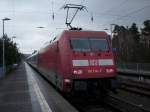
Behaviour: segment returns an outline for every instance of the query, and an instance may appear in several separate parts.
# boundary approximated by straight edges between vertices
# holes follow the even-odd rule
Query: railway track
[[[150,112],[150,109],[143,105],[139,104],[134,104],[133,102],[127,101],[127,100],[116,95],[110,94],[109,93],[108,97],[106,97],[104,101],[100,101],[99,99],[93,99],[75,98],[68,101],[73,105],[73,106],[79,110],[79,112]]]
[[[133,81],[123,80],[122,83],[121,89],[123,89],[127,91],[133,92],[139,94],[147,96],[150,96],[150,84],[148,84],[146,83]]]
[[[106,103],[103,102],[98,99],[82,97],[83,98],[79,97],[81,98],[77,97],[79,98],[75,97],[77,98],[73,98],[69,100],[70,103],[76,108],[78,108],[76,109],[80,111],[78,112],[121,112],[117,110],[111,106],[106,104]]]
[[[108,97],[106,97],[102,102],[101,99],[95,98],[90,98],[86,97],[83,93],[82,96],[78,97],[78,96],[76,97],[67,99],[69,102],[70,103],[78,110],[80,111],[78,112],[150,112],[150,110],[146,108],[142,105],[137,105],[128,101],[126,101],[126,99],[121,98],[116,95],[109,94]],[[49,81],[44,78],[45,80],[45,81],[49,82]],[[51,84],[50,82],[49,84]]]
[[[92,98],[87,97],[85,94],[80,93],[80,96],[72,97],[69,98],[60,93],[60,91],[58,91],[59,93],[60,94],[70,103],[76,108],[78,108],[76,109],[80,111],[78,112],[117,112],[116,110],[112,109],[112,107],[108,105],[104,105],[101,101],[100,103],[100,100],[96,99],[96,100]],[[38,72],[41,77],[47,82],[55,88],[51,83],[50,81],[49,81],[42,75],[32,66],[31,67],[37,72]]]
[[[150,109],[147,108],[142,105],[137,105],[131,102],[127,101],[127,100],[120,97],[115,96],[113,95],[109,95],[105,101],[105,103],[106,103],[116,109],[121,111],[122,112],[150,112]]]

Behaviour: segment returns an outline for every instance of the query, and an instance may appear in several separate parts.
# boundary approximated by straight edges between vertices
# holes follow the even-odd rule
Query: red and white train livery
[[[87,90],[91,91],[95,89],[102,90],[104,89],[111,90],[113,87],[112,83],[115,78],[116,74],[116,68],[113,56],[110,39],[107,33],[106,33],[102,31],[88,31],[68,30],[64,30],[61,35],[54,39],[49,45],[38,52],[38,53],[34,54],[27,59],[28,62],[35,67],[51,82],[60,90],[64,92],[71,92],[74,90]]]

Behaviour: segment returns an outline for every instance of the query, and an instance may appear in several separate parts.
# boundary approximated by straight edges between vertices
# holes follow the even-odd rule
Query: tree
[[[135,24],[137,23],[133,23],[129,29],[130,32],[133,36],[133,40],[134,38],[135,42],[139,42],[140,38],[140,36],[137,25]]]
[[[6,66],[11,65],[15,63],[18,63],[20,60],[21,59],[19,51],[17,47],[17,44],[10,40],[10,38],[6,35],[4,35],[5,49],[5,58]],[[3,41],[1,37],[0,42],[0,67],[2,64],[2,43]]]
[[[113,47],[117,48],[118,51],[117,56],[118,60],[121,61],[128,61],[130,56],[129,55],[130,46],[128,45],[130,45],[128,37],[128,28],[127,28],[123,26],[116,25],[114,28],[114,31],[112,31],[118,35],[114,35],[113,42]],[[131,43],[131,38],[130,41]]]
[[[144,28],[141,29],[141,33],[143,41],[143,49],[144,47],[143,52],[145,60],[144,58],[144,60],[148,62],[150,62],[150,20],[147,20],[143,22]]]
[[[114,43],[113,41],[113,46],[115,46],[115,48],[118,48],[118,56],[120,61],[131,62],[137,62],[142,59],[140,58],[142,57],[140,52],[142,51],[142,47],[140,43],[140,33],[139,33],[137,25],[134,23],[133,23],[130,28],[122,26],[116,25],[114,29],[114,32],[117,32],[118,35],[113,37],[116,37],[113,39]]]
[[[148,20],[144,21],[143,25],[144,23],[144,27],[145,28],[141,29],[143,35],[150,35],[150,20]]]
[[[116,25],[114,29],[114,32],[118,34],[116,36],[115,34],[112,41],[113,43],[113,47],[117,48],[118,49],[117,56],[117,61],[130,62],[138,62],[145,63],[150,62],[150,20],[147,20],[143,22],[145,28],[141,29],[141,32],[139,32],[138,28],[136,24],[137,23],[133,23],[129,28],[127,27]]]

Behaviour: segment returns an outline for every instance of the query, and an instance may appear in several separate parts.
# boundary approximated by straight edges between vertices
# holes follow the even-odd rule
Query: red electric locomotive
[[[35,66],[41,73],[61,91],[69,93],[75,90],[76,91],[90,91],[97,90],[102,92],[105,89],[110,90],[114,87],[112,83],[115,78],[116,74],[116,68],[113,56],[110,39],[106,32],[100,31],[89,31],[69,30],[65,30],[61,35],[56,38],[53,39],[48,46],[38,52],[37,55],[34,55],[28,58],[31,64]]]

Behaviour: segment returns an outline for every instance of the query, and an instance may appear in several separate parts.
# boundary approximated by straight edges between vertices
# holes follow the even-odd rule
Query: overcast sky
[[[72,24],[74,26],[82,27],[83,29],[94,30],[101,30],[106,29],[104,28],[110,29],[110,24],[117,24],[121,25],[130,26],[133,22],[137,23],[138,26],[142,27],[142,24],[144,20],[150,19],[150,0],[0,0],[0,18],[1,20],[6,17],[11,18],[11,20],[9,21],[5,21],[5,33],[7,33],[9,37],[15,36],[18,37],[13,40],[17,42],[21,52],[26,53],[30,53],[34,51],[34,50],[38,50],[46,44],[60,32],[64,29],[60,29],[62,28],[66,28],[65,21],[66,11],[62,9],[60,9],[64,4],[68,3],[81,4],[86,6],[88,11],[89,12],[83,11],[78,13],[75,19]],[[0,22],[0,35],[2,35],[2,22]],[[54,20],[52,19],[52,15],[53,11],[55,16]],[[91,16],[93,15],[94,20],[92,23],[91,19]],[[36,27],[42,26],[46,28],[44,28],[40,29]],[[110,31],[106,32],[110,33]]]

